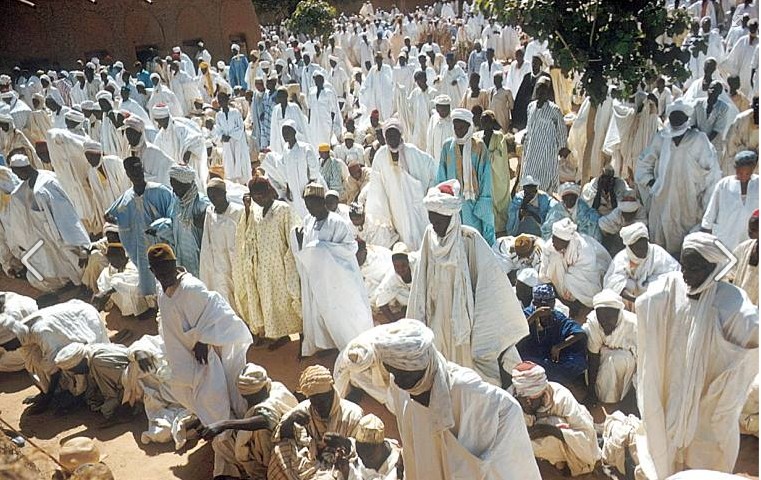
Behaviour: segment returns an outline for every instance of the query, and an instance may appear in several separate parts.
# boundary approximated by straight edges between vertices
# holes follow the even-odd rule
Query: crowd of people
[[[29,281],[39,298],[0,291],[0,371],[28,371],[40,393],[29,400],[28,414],[85,404],[111,421],[143,406],[148,423],[140,442],[173,442],[177,450],[193,437],[208,440],[214,449],[214,478],[272,479],[540,479],[537,459],[572,477],[610,466],[630,478],[723,478],[735,468],[741,433],[758,436],[758,3],[754,0],[698,0],[682,8],[694,19],[689,32],[659,41],[677,43],[689,56],[690,79],[646,78],[630,97],[622,85],[610,85],[608,99],[596,109],[593,134],[586,124],[592,108],[575,75],[556,68],[546,43],[526,36],[519,25],[503,25],[467,2],[438,2],[409,12],[375,10],[368,1],[356,15],[342,14],[325,41],[290,32],[282,25],[261,27],[261,39],[247,55],[236,43],[217,63],[201,41],[192,53],[175,46],[167,56],[131,63],[109,57],[75,61],[74,70],[25,70],[0,75],[0,264],[5,275]],[[254,362],[260,349],[275,350],[297,340],[300,358],[337,350],[335,366],[304,368],[294,393]],[[158,320],[158,332],[125,345],[111,341],[101,315],[112,308],[137,322]],[[395,415],[400,439],[387,438],[382,421],[353,402],[362,390]],[[597,425],[588,407],[626,404]],[[60,301],[75,286],[78,298]]]

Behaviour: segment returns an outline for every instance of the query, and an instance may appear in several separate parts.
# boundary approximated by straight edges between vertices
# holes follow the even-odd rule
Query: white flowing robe
[[[152,108],[157,105],[164,103],[170,110],[171,117],[184,117],[182,105],[178,98],[172,90],[161,84],[159,84],[153,88],[153,90],[146,104],[145,108],[147,112],[152,112]]]
[[[54,291],[69,282],[81,285],[82,270],[79,266],[79,251],[90,246],[90,239],[82,223],[77,216],[74,205],[52,172],[38,171],[38,176],[33,187],[26,180],[17,188],[11,198],[9,218],[22,227],[10,228],[6,231],[8,247],[16,258],[20,258],[33,248],[39,240],[43,242],[39,248],[27,261],[42,276],[41,280],[34,275],[31,270],[27,272],[27,279],[33,287],[46,292]]]
[[[375,307],[376,304],[377,290],[381,282],[384,278],[389,267],[393,267],[391,251],[386,247],[375,245],[366,245],[367,253],[365,261],[360,267],[361,272],[371,307]]]
[[[749,261],[758,240],[746,240],[736,247],[732,254],[739,260],[728,276],[734,284],[745,291],[754,305],[758,305],[759,287],[759,282],[758,265],[751,265]]]
[[[434,107],[434,99],[438,94],[436,90],[429,86],[424,92],[418,87],[416,87],[409,95],[407,99],[408,118],[402,118],[404,129],[404,138],[423,151],[427,151],[427,145],[428,123],[432,115],[432,111]],[[440,150],[436,156],[440,156]]]
[[[139,315],[144,312],[149,308],[144,295],[141,293],[139,284],[140,276],[134,263],[129,261],[121,272],[110,266],[103,269],[97,279],[97,287],[99,292],[104,292],[113,289],[114,293],[111,295],[111,299],[118,308],[123,316],[134,316]]]
[[[552,239],[547,240],[542,249],[542,258],[539,273],[540,282],[553,283],[559,298],[569,301],[576,300],[591,308],[593,296],[601,291],[603,277],[610,264],[611,258],[602,245],[591,237],[583,234],[574,233],[573,237],[563,253],[559,252],[553,247]]]
[[[650,232],[650,239],[671,253],[679,252],[685,235],[701,221],[715,184],[720,179],[721,173],[714,148],[704,133],[690,128],[684,135],[678,147],[663,129],[654,137],[650,145],[640,156],[635,173],[635,181],[649,211],[648,227]],[[651,187],[647,184],[652,180],[656,181]]]
[[[130,155],[139,157],[143,165],[146,182],[153,182],[162,184],[170,188],[169,175],[169,169],[176,163],[170,156],[161,149],[152,143],[148,142],[143,135],[142,143],[134,148],[131,147],[125,155]]]
[[[446,140],[454,136],[453,123],[451,115],[445,118],[441,118],[438,113],[434,111],[431,115],[428,122],[426,148],[426,152],[438,163],[441,159],[442,148]]]
[[[616,254],[610,264],[603,280],[603,287],[621,294],[625,292],[632,296],[638,296],[644,293],[650,284],[666,273],[681,270],[679,262],[661,247],[651,243],[649,247],[647,257],[643,259],[636,258],[633,263],[632,259],[634,256],[629,254],[626,248]]]
[[[520,406],[507,392],[485,382],[473,371],[442,359],[438,364],[447,370],[442,378],[435,378],[436,383],[446,378],[446,385],[433,386],[431,403],[444,408],[428,408],[411,399],[410,395],[391,382],[388,392],[390,410],[395,413],[403,449],[405,477],[410,480],[449,479],[499,480],[517,479],[528,480],[541,478],[533,454]],[[438,390],[441,395],[434,403],[433,394]]]
[[[641,467],[649,479],[660,479],[686,468],[703,468],[726,472],[732,471],[739,451],[739,419],[749,386],[757,371],[758,353],[758,311],[741,289],[724,282],[714,282],[695,299],[688,298],[688,288],[680,273],[674,272],[663,277],[651,285],[646,294],[638,298],[636,305],[638,321],[637,398],[643,422],[637,438],[637,451]]]
[[[348,222],[336,213],[330,212],[326,219],[320,221],[310,215],[304,218],[304,230],[302,246],[293,238],[291,244],[301,281],[304,337],[301,354],[309,357],[319,350],[336,348],[343,349],[354,337],[373,327],[373,322],[369,302],[356,256],[357,245]]]
[[[187,151],[191,154],[187,164],[195,170],[196,176],[196,182],[199,192],[205,193],[208,176],[208,170],[207,153],[204,136],[200,129],[192,120],[179,117],[172,117],[166,129],[160,129],[154,140],[154,144],[171,158],[176,164],[186,164],[183,157]]]
[[[18,325],[24,318],[38,310],[36,301],[32,298],[17,294],[13,292],[2,292],[4,299],[2,309],[0,312],[0,345],[10,342],[17,338],[17,335],[22,328]],[[0,372],[12,372],[24,370],[25,367],[24,358],[20,349],[8,351],[1,346],[0,347]]]
[[[114,201],[122,195],[131,185],[123,166],[123,161],[118,157],[114,155],[101,156],[101,161],[99,167],[92,167],[88,170],[87,175],[88,180],[93,196],[92,200],[96,214],[93,218],[95,229],[99,226],[102,230],[104,212],[112,205]]]
[[[632,386],[636,369],[637,343],[637,318],[635,314],[625,310],[621,310],[618,324],[610,335],[606,335],[600,325],[596,315],[596,311],[592,310],[588,315],[586,323],[582,327],[587,335],[587,347],[589,352],[600,356],[600,361],[595,390],[598,399],[604,403],[617,403],[622,401]]]
[[[465,367],[475,369],[484,380],[500,385],[499,362],[500,354],[509,349],[514,350],[515,344],[529,333],[520,303],[488,244],[475,229],[460,224],[459,215],[453,215],[445,239],[440,239],[430,225],[426,229],[420,251],[420,259],[415,269],[406,314],[408,318],[419,319],[433,330],[437,350],[449,360]],[[518,363],[517,352],[510,353],[511,362]],[[509,371],[515,364],[504,367]]]
[[[246,362],[246,352],[252,340],[247,327],[218,293],[207,290],[202,282],[188,273],[182,273],[170,297],[163,291],[158,294],[158,305],[160,314],[159,333],[164,342],[167,361],[171,371],[171,388],[183,406],[196,415],[204,425],[232,418],[231,410],[237,415],[245,414],[246,404],[237,388],[237,377]],[[208,363],[202,364],[195,359],[193,349],[196,343],[208,344]]]
[[[287,143],[282,136],[282,125],[284,120],[288,119],[293,120],[296,124],[296,136],[298,141],[307,141],[307,121],[305,115],[296,103],[288,102],[284,112],[280,104],[275,104],[272,108],[271,117],[270,136],[269,147],[272,152],[282,154],[287,150]]]
[[[365,225],[374,231],[385,232],[380,238],[390,239],[380,244],[388,248],[392,246],[390,241],[395,231],[408,248],[415,250],[419,249],[428,221],[427,213],[422,201],[428,189],[435,184],[438,165],[432,157],[410,143],[404,143],[399,152],[399,162],[394,162],[387,146],[382,146],[375,155],[369,184],[367,188],[366,217]]]
[[[303,193],[307,184],[314,181],[325,184],[320,173],[320,167],[317,155],[311,145],[305,142],[297,141],[293,148],[286,148],[276,168],[283,179],[283,187],[286,191],[283,195],[295,213],[300,218],[305,218],[308,214],[303,197]],[[291,199],[287,198],[286,192],[290,193]]]
[[[392,69],[390,65],[383,64],[379,72],[377,65],[373,65],[361,87],[359,93],[360,103],[366,113],[371,112],[376,109],[379,111],[379,120],[383,122],[392,116],[393,96],[392,94],[393,90]]]
[[[468,86],[468,80],[467,76],[463,70],[459,65],[456,65],[450,70],[448,65],[444,66],[440,76],[440,80],[436,87],[439,93],[448,95],[453,103],[458,103],[463,96]],[[455,85],[451,84],[455,81]]]
[[[230,305],[235,305],[233,278],[233,263],[236,251],[236,245],[235,241],[237,225],[244,211],[244,206],[229,202],[228,208],[222,213],[217,212],[214,205],[207,206],[200,252],[200,279],[209,289],[218,292]]]
[[[317,150],[320,143],[332,144],[333,135],[339,138],[342,131],[342,125],[341,116],[336,93],[331,87],[324,88],[320,91],[318,97],[317,87],[313,87],[308,93],[307,102],[309,108],[307,137],[311,145]]]
[[[227,112],[219,111],[216,115],[216,121],[213,133],[217,141],[222,143],[222,153],[225,176],[228,180],[242,184],[246,184],[251,177],[251,160],[243,118],[239,110],[231,108]],[[222,135],[226,135],[230,137],[226,143],[222,141]]]
[[[741,184],[734,175],[724,177],[715,186],[701,223],[702,228],[710,230],[730,251],[743,241],[748,239],[747,228],[748,222],[754,211],[759,207],[759,175],[753,174],[747,186],[747,193],[744,199],[741,193]]]

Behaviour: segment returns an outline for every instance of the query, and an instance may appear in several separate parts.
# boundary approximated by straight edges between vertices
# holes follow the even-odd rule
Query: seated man
[[[599,218],[598,223],[602,236],[602,244],[612,256],[619,252],[624,248],[619,235],[621,229],[636,222],[647,223],[647,213],[644,207],[641,205],[632,191],[631,194],[624,196],[614,209],[609,213]]]
[[[17,334],[20,330],[19,323],[27,316],[37,311],[38,307],[36,301],[32,298],[17,294],[13,292],[0,292],[0,372],[12,372],[24,370],[24,358],[20,350],[21,344]]]
[[[127,347],[119,344],[101,343],[87,345],[82,343],[74,342],[62,347],[55,357],[55,364],[61,371],[74,375],[81,375],[86,376],[88,386],[85,399],[92,410],[101,412],[106,419],[114,417],[118,407],[122,404],[124,388],[121,380],[124,372],[129,362]]]
[[[402,449],[397,440],[385,437],[385,426],[381,419],[372,414],[366,414],[360,421],[354,440],[354,444],[357,456],[342,473],[345,479],[399,479],[403,478]]]
[[[506,230],[508,235],[515,236],[525,233],[537,236],[541,236],[542,233],[541,228],[545,221],[550,208],[557,202],[552,197],[545,192],[538,189],[539,183],[530,175],[526,175],[521,182],[522,191],[516,194],[511,201],[508,214]]]
[[[593,419],[588,410],[577,401],[569,390],[560,384],[548,380],[544,368],[527,360],[519,365],[512,371],[513,384],[508,390],[518,401],[522,408],[535,456],[552,464],[559,470],[568,469],[573,476],[592,472],[601,455],[597,440]]]
[[[603,216],[613,211],[622,200],[628,189],[626,182],[621,178],[615,176],[615,171],[612,165],[609,164],[604,167],[600,176],[593,179],[585,185],[582,190],[581,197],[586,204]]]
[[[582,327],[555,308],[555,291],[551,284],[540,284],[533,287],[533,299],[532,304],[524,309],[529,327],[529,335],[520,341],[517,346],[521,358],[525,361],[530,361],[542,366],[552,381],[568,385],[578,380],[587,368],[586,347],[586,335]]]
[[[492,248],[503,269],[510,279],[514,281],[516,274],[521,270],[527,268],[538,269],[541,259],[541,238],[530,234],[521,234],[516,237],[509,236],[498,238],[495,244]]]
[[[392,264],[391,259],[391,251],[387,248],[376,245],[368,245],[363,239],[358,239],[357,242],[358,247],[356,255],[370,304],[374,311],[375,307],[378,287],[385,276],[388,269]]]
[[[617,254],[611,262],[603,281],[604,288],[612,290],[620,295],[629,302],[634,302],[636,298],[647,290],[648,285],[665,273],[680,270],[679,263],[661,247],[649,242],[649,233],[647,227],[642,223],[639,222],[621,229],[620,235],[626,248]]]
[[[266,477],[273,450],[272,434],[284,414],[296,406],[298,402],[291,392],[281,383],[272,381],[263,367],[249,362],[242,370],[237,380],[238,389],[247,403],[248,408],[243,418],[217,422],[203,428],[199,434],[208,441],[217,436],[230,432],[222,443],[223,447],[218,449],[230,465],[235,465],[238,471],[234,477],[244,475],[256,479]]]
[[[328,460],[322,457],[322,453],[329,453],[330,433],[346,437],[354,437],[363,414],[359,406],[347,400],[341,399],[334,387],[333,378],[330,371],[321,365],[312,365],[303,371],[299,380],[299,390],[308,398],[284,414],[273,436],[275,445],[269,467],[268,478],[292,478],[289,474],[295,473],[303,475],[320,467],[321,462]]]
[[[598,224],[600,214],[579,197],[581,190],[578,184],[571,182],[566,182],[558,187],[558,193],[561,198],[561,202],[557,202],[550,208],[545,221],[542,227],[542,237],[547,241],[552,235],[552,226],[557,222],[565,218],[570,218],[578,227],[579,232],[593,238],[599,242],[603,239]]]
[[[611,290],[604,290],[593,297],[594,310],[588,314],[587,321],[582,327],[587,335],[587,347],[589,354],[589,394],[591,399],[595,398],[604,403],[617,403],[622,401],[631,389],[636,368],[636,348],[637,341],[636,314],[624,310],[624,303],[620,295]]]
[[[133,263],[129,260],[121,243],[108,243],[106,253],[109,264],[100,274],[97,281],[99,293],[94,296],[91,303],[99,310],[103,310],[110,299],[117,306],[123,316],[139,316],[149,309],[146,299],[140,292],[139,273]]]
[[[342,200],[346,203],[351,203],[357,201],[364,204],[362,192],[366,193],[365,187],[369,184],[370,178],[371,168],[362,166],[359,162],[351,162],[348,166],[348,175],[344,181],[344,187]]]
[[[610,262],[610,256],[598,242],[592,238],[576,231],[577,227],[569,218],[565,218],[553,224],[551,241],[546,242],[542,251],[542,259],[539,272],[541,281],[553,284],[562,302],[569,306],[573,317],[582,306],[592,308],[592,297],[602,289],[602,278]]]
[[[395,321],[406,317],[406,308],[409,301],[410,290],[413,279],[413,273],[416,267],[419,256],[417,253],[410,253],[405,245],[401,242],[396,242],[391,251],[392,267],[388,270],[378,286],[375,297],[375,307],[379,309],[384,318],[380,323],[387,323]]]

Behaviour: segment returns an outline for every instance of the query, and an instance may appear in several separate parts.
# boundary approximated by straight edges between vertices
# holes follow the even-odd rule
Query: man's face
[[[542,61],[541,60],[538,56],[534,56],[532,60],[532,70],[535,75],[538,74],[541,69],[542,65]]]
[[[305,198],[304,201],[307,209],[310,214],[315,217],[318,218],[324,215],[324,213],[327,208],[325,199],[319,197],[311,196]]]
[[[665,80],[662,78],[658,78],[656,81],[656,86],[659,91],[663,91],[665,88]]]
[[[437,104],[435,106],[437,113],[441,118],[445,118],[449,116],[451,110],[451,106],[449,105],[443,105]]]
[[[758,217],[751,217],[748,223],[748,235],[750,239],[756,240],[758,239],[759,225],[759,221]]]
[[[31,176],[32,168],[28,166],[22,167],[11,167],[12,172],[21,180],[24,181],[28,180]]]
[[[309,400],[313,409],[318,415],[320,417],[324,419],[329,417],[331,409],[332,408],[335,394],[333,391],[325,392],[326,393],[315,394],[309,397]]]
[[[409,390],[415,387],[422,379],[425,376],[426,370],[408,371],[398,369],[384,363],[384,367],[389,373],[393,375],[394,382],[401,390]]]
[[[716,69],[716,62],[715,62],[711,60],[707,60],[704,64],[704,77],[707,78],[711,78]]]
[[[385,139],[388,146],[393,149],[399,148],[401,144],[401,133],[397,129],[393,128],[389,128],[385,133]]]
[[[709,277],[712,273],[716,265],[708,261],[694,249],[688,248],[682,250],[680,261],[682,269],[682,275],[686,284],[692,288],[696,288],[703,284]]]
[[[568,193],[562,196],[562,200],[564,205],[567,209],[571,209],[576,206],[576,204],[578,200],[578,196],[574,193]]]
[[[173,191],[178,198],[181,198],[188,192],[192,185],[189,183],[183,183],[173,178],[170,178],[170,185]]]
[[[735,168],[737,180],[746,185],[750,180],[755,168],[754,166],[742,166]]]
[[[288,126],[284,126],[281,130],[282,136],[285,141],[289,143],[293,143],[296,142],[296,132],[292,127]]]
[[[459,138],[464,138],[467,134],[470,127],[469,123],[463,120],[455,119],[453,122],[453,128],[455,135]]]
[[[703,33],[709,33],[711,29],[711,22],[710,18],[703,18],[700,24],[701,28],[701,29]]]
[[[127,176],[133,184],[140,183],[144,182],[144,171],[143,167],[142,162],[139,161],[125,166],[125,172]]]
[[[161,285],[163,290],[165,291],[177,282],[177,271],[176,262],[173,260],[164,260],[166,261],[157,262],[150,265],[150,269]]]
[[[125,128],[125,135],[130,146],[136,146],[139,144],[142,134],[141,132],[136,130],[132,128]]]
[[[100,164],[101,160],[101,152],[85,151],[85,156],[88,162],[92,167],[96,167]]]
[[[110,265],[118,269],[123,269],[126,265],[128,260],[124,248],[112,247],[107,250],[106,256],[108,260]]]
[[[688,118],[686,114],[680,111],[672,111],[669,116],[669,122],[673,128],[678,128],[682,126],[686,121],[687,123]]]
[[[608,336],[612,334],[618,324],[620,313],[619,309],[608,307],[597,307],[595,311],[597,319],[605,335]]]
[[[363,226],[365,217],[364,218],[364,214],[360,214],[350,213],[349,218],[350,216],[350,220],[355,227],[359,227]]]
[[[278,91],[276,94],[275,101],[279,104],[283,105],[287,104],[288,99],[288,95],[286,91]]]
[[[564,252],[570,242],[571,241],[565,240],[553,235],[552,237],[552,241],[554,249],[559,252],[562,253]]]
[[[629,248],[636,257],[640,259],[646,259],[649,251],[649,241],[647,237],[642,237],[629,246]]]
[[[207,188],[207,195],[209,200],[215,208],[216,211],[221,213],[225,211],[228,205],[226,190],[222,188],[214,187],[216,188]]]
[[[393,266],[396,274],[402,278],[408,278],[411,276],[411,272],[409,260],[407,255],[393,255],[392,260]]]
[[[155,120],[160,129],[165,129],[168,127],[169,121],[169,117],[163,117],[165,118],[160,118]]]
[[[532,415],[536,413],[539,408],[543,406],[544,395],[543,394],[535,398],[517,396],[516,398],[521,406],[522,410],[527,414]]]
[[[538,186],[534,185],[527,185],[523,187],[524,197],[525,201],[530,201],[537,195],[538,191]]]
[[[441,238],[445,237],[449,226],[451,222],[451,216],[440,214],[429,210],[428,215],[429,221],[434,231],[440,239]]]

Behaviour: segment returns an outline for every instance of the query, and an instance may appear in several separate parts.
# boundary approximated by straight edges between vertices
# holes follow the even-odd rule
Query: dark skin
[[[310,215],[314,216],[319,221],[324,220],[330,212],[327,207],[325,199],[320,197],[311,196],[304,198],[305,205]],[[304,232],[303,227],[297,227],[295,231],[299,247],[300,249],[302,246]]]
[[[447,118],[450,114],[451,110],[451,106],[449,105],[444,105],[436,104],[435,107],[437,114],[442,118]]]
[[[679,111],[672,111],[668,118],[672,128],[678,128],[688,121],[688,117],[683,112]],[[671,139],[677,147],[680,144],[684,137],[684,134]],[[648,182],[648,186],[651,187],[654,185],[656,180],[653,178]]]
[[[383,443],[377,444],[372,444],[360,442],[355,442],[355,448],[358,455],[366,467],[377,471],[387,459],[391,452],[391,448],[385,440]]]
[[[207,195],[211,203],[215,207],[215,212],[221,214],[225,212],[229,206],[229,202],[227,199],[226,189],[219,187],[212,187],[207,189]]]
[[[707,103],[706,112],[709,116],[712,111],[721,94],[723,93],[723,89],[722,85],[718,82],[713,82],[708,90],[708,99]],[[709,140],[713,140],[720,132],[715,129],[708,134]]]
[[[427,79],[425,71],[420,71],[414,74],[414,80],[416,84],[422,91],[426,91],[428,87],[426,77]]]
[[[516,294],[517,298],[521,301],[522,307],[526,307],[530,305],[532,301],[532,287],[529,286],[519,281],[515,283],[516,290]]]
[[[334,390],[313,395],[308,398],[310,402],[310,409],[321,418],[325,419],[329,418],[331,408],[332,408],[336,395]],[[296,423],[303,426],[309,424],[310,418],[307,413],[299,411],[289,416],[283,422],[281,426],[281,438],[294,438],[293,426]]]
[[[364,264],[367,258],[367,248],[365,243],[363,242],[358,242],[358,249],[356,254],[355,255],[359,266],[365,265]]]
[[[524,207],[535,198],[538,192],[538,186],[534,185],[527,185],[523,187],[524,198],[521,207],[519,211],[519,219],[522,220],[528,215],[532,216],[538,223],[542,223],[541,219],[536,212],[534,212]]]
[[[246,418],[222,421],[216,422],[202,428],[199,432],[199,436],[205,440],[210,441],[215,437],[226,430],[249,431],[256,431],[268,428],[268,423],[265,417],[261,415],[256,415]],[[269,396],[269,391],[263,388],[261,391],[251,395],[242,396],[246,401],[249,409],[265,401]]]
[[[142,163],[137,157],[128,157],[124,162],[125,173],[133,185],[133,189],[136,195],[140,196],[145,192],[146,182],[144,176],[144,171]]]
[[[127,264],[128,260],[125,250],[119,247],[109,247],[106,253],[106,257],[110,265],[118,271],[123,271]],[[113,288],[107,291],[100,292],[94,295],[91,300],[92,305],[98,310],[102,311],[111,295],[116,291]]]
[[[85,151],[85,156],[89,164],[94,168],[100,168],[101,172],[105,173],[101,165],[101,153],[92,151]]]
[[[566,194],[562,196],[562,201],[566,209],[571,209],[575,206],[576,206],[578,200],[578,196],[574,193],[566,193]]]
[[[325,201],[327,209],[332,212],[336,212],[339,202],[339,198],[333,195],[331,195],[326,197]]]
[[[750,239],[755,240],[754,247],[749,259],[749,264],[753,266],[758,266],[759,256],[759,244],[758,239],[759,225],[759,221],[758,217],[751,217],[748,223],[748,234]]]
[[[459,138],[464,138],[467,134],[470,127],[469,123],[465,121],[457,119],[453,119],[453,128],[455,135]]]
[[[534,312],[527,319],[528,324],[537,323],[537,330],[541,330],[552,327],[555,321],[552,315],[555,303],[555,298],[550,301],[544,302],[538,302],[534,299],[533,303],[536,308]],[[560,360],[561,351],[586,338],[586,334],[578,333],[569,336],[561,342],[551,347],[550,352],[550,359],[557,364]]]
[[[685,282],[690,288],[697,288],[705,282],[713,272],[717,265],[707,261],[700,253],[693,249],[688,248],[682,250],[680,258],[680,264],[682,268],[682,275]],[[701,294],[688,295],[689,298],[695,299],[699,298]]]
[[[188,191],[191,187],[193,183],[183,183],[176,180],[177,179],[170,178],[170,185],[173,191],[178,198],[182,198]],[[194,217],[194,224],[196,228],[202,229],[204,224],[205,218],[205,213],[202,213]]]
[[[554,437],[562,441],[563,437],[561,429],[555,426],[547,424],[537,424],[528,428],[529,437],[533,440],[550,436]],[[522,397],[516,397],[516,399],[525,413],[531,415],[535,415],[539,408],[544,406],[547,395],[543,394],[536,398]]]
[[[131,147],[135,147],[139,144],[143,134],[139,131],[131,128],[126,128],[124,131],[128,142]]]
[[[439,238],[445,238],[447,230],[451,222],[451,216],[443,215],[429,210],[428,215],[429,221],[434,231]]]
[[[606,336],[611,335],[619,323],[620,310],[608,307],[599,307],[594,310],[599,324]],[[591,403],[596,403],[596,396],[595,387],[600,365],[600,353],[595,354],[588,352],[589,367],[588,370],[589,375],[588,398]]]
[[[218,93],[217,98],[218,102],[221,109],[225,114],[229,114],[229,104],[230,96],[225,93]],[[227,135],[222,135],[221,139],[223,143],[224,142],[229,142],[231,136]]]
[[[395,272],[406,284],[410,284],[412,280],[412,272],[410,266],[409,259],[406,254],[397,254],[392,256],[392,261]],[[393,322],[402,318],[405,318],[406,313],[406,309],[403,309],[396,313],[393,312],[387,304],[380,307],[381,313],[386,317],[389,322]]]
[[[469,85],[471,92],[470,96],[473,98],[479,97],[480,92],[479,84],[480,80],[480,75],[476,73],[472,73],[469,78]]]
[[[177,268],[176,261],[172,260],[163,260],[165,261],[153,262],[150,265],[150,269],[158,281],[161,285],[163,291],[166,293],[178,285],[180,276],[183,272]],[[208,364],[208,355],[209,345],[197,341],[192,350],[196,361],[203,365]]]
[[[532,74],[535,76],[539,74],[541,70],[543,62],[542,61],[540,57],[536,56],[535,55],[532,59]]]
[[[393,376],[394,383],[400,388],[404,390],[409,390],[413,388],[421,381],[427,370],[408,371],[395,368],[385,363],[383,363],[384,368]],[[430,390],[419,395],[411,395],[412,399],[425,407],[429,407],[430,397]]]

